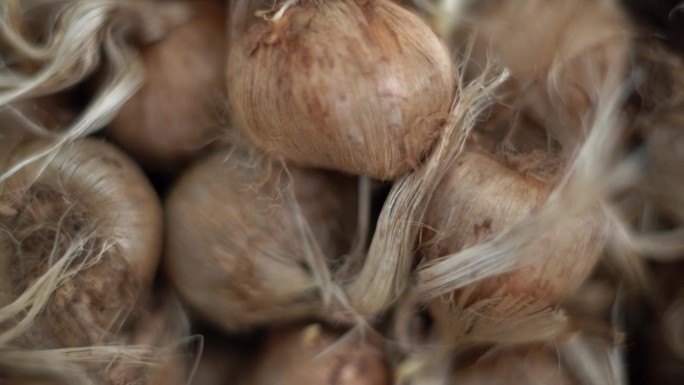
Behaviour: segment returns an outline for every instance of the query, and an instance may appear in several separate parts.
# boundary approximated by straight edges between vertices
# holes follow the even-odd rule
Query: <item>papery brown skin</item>
[[[526,0],[515,2],[499,0],[472,2],[471,8],[463,17],[469,21],[457,41],[463,44],[475,38],[470,55],[472,76],[479,74],[488,64],[495,63],[509,70],[511,78],[503,90],[507,96],[504,104],[515,107],[535,120],[571,154],[584,136],[582,121],[595,111],[600,100],[619,91],[619,87],[627,80],[630,60],[629,54],[631,39],[630,25],[621,7],[614,1],[579,0],[570,2],[561,0]]]
[[[391,377],[385,356],[381,349],[371,343],[358,340],[340,341],[341,334],[323,329],[317,324],[305,328],[295,327],[271,332],[261,355],[249,369],[240,385],[317,385],[321,384],[338,385],[390,385]]]
[[[0,233],[0,273],[3,277],[0,287],[0,298],[3,306],[13,301],[50,267],[49,259],[54,247],[53,263],[62,256],[72,243],[85,238],[85,246],[73,256],[72,267],[95,256],[103,247],[107,247],[101,260],[58,287],[31,328],[13,344],[25,347],[55,348],[97,345],[125,338],[124,330],[129,318],[134,319],[139,300],[144,296],[154,277],[161,253],[161,205],[155,192],[138,166],[115,147],[100,141],[85,139],[64,145],[41,173],[41,160],[27,166],[0,185],[0,224],[5,231]],[[51,144],[47,141],[21,142],[3,161],[3,170],[28,155],[45,149]]]
[[[490,239],[520,221],[534,214],[548,199],[552,186],[535,178],[534,173],[525,175],[502,158],[496,159],[490,155],[471,149],[463,152],[456,160],[434,192],[424,219],[425,223],[420,250],[422,256],[428,260],[448,255]],[[476,301],[506,297],[533,298],[551,306],[574,291],[592,270],[603,249],[606,236],[600,219],[592,214],[568,218],[564,228],[539,237],[530,245],[520,249],[518,253],[538,252],[542,250],[545,254],[543,258],[529,265],[508,273],[484,279],[455,293],[455,302],[465,301],[466,306]],[[447,304],[441,299],[435,299],[430,306],[431,313],[439,320],[447,316]],[[517,259],[516,251],[508,254],[507,258]]]
[[[227,68],[227,82],[231,113],[237,124],[256,147],[276,158],[281,158],[299,165],[331,169],[387,180],[400,177],[419,165],[439,133],[439,128],[452,100],[454,85],[454,71],[447,50],[425,23],[416,15],[389,0],[337,0],[323,1],[303,0],[289,8],[279,20],[261,21],[253,26],[231,50]]]
[[[228,331],[238,331],[261,325],[320,314],[324,311],[312,272],[307,263],[306,250],[295,207],[287,198],[286,185],[290,184],[288,175],[276,165],[270,171],[259,164],[250,167],[246,158],[231,149],[220,151],[197,163],[182,176],[171,192],[166,203],[166,233],[165,264],[170,278],[185,301],[201,315]],[[355,179],[322,171],[292,168],[287,171],[292,177],[296,201],[330,267],[336,258],[349,251],[357,213]]]
[[[458,365],[454,368],[449,385],[569,385],[577,383],[564,368],[555,349],[541,346],[531,346],[491,352],[470,363]]]
[[[225,99],[224,76],[227,27],[226,22],[226,7],[214,1],[191,1],[194,14],[190,21],[173,29],[159,41],[141,48],[146,70],[146,81],[142,88],[126,102],[107,130],[111,139],[128,151],[144,165],[156,171],[173,172],[199,154],[208,145],[218,137],[218,130],[222,122],[221,100]]]

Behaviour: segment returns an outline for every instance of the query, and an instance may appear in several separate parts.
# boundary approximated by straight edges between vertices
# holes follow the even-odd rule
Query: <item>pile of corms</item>
[[[684,382],[684,229],[684,34],[684,6],[675,1],[561,0],[274,0],[4,0],[0,6],[0,384],[280,385],[677,384]]]

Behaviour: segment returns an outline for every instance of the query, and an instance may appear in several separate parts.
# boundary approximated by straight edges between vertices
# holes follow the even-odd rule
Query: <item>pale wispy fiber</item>
[[[44,159],[57,151],[60,146],[77,138],[84,137],[102,128],[112,120],[124,102],[134,94],[144,80],[144,71],[136,49],[131,44],[132,34],[143,34],[140,39],[151,38],[145,32],[156,38],[163,34],[163,29],[188,17],[183,12],[184,6],[175,5],[160,8],[136,6],[136,2],[108,0],[46,0],[42,6],[50,7],[46,19],[50,23],[46,30],[45,42],[38,43],[23,36],[14,20],[10,18],[14,1],[3,2],[0,11],[0,41],[6,42],[15,53],[18,61],[28,62],[31,71],[4,61],[0,71],[0,107],[29,98],[61,92],[81,82],[103,66],[107,68],[107,78],[96,91],[93,98],[73,122],[62,128],[53,147],[31,155],[4,172],[0,182],[30,163]],[[170,19],[169,23],[154,22],[160,19]],[[146,23],[160,26],[151,29]],[[46,130],[42,130],[43,135],[51,135]],[[31,131],[42,131],[32,126]],[[145,25],[148,29],[142,29],[139,25]],[[32,11],[29,6],[24,12]]]

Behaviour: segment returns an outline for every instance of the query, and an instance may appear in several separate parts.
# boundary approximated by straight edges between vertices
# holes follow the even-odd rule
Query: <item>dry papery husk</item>
[[[232,115],[237,125],[256,147],[274,158],[280,158],[297,165],[332,169],[386,180],[401,177],[419,165],[435,142],[452,99],[454,82],[454,69],[446,48],[419,16],[389,0],[287,0],[280,3],[231,47],[227,69],[227,86]]]
[[[531,316],[546,309],[548,317],[562,324],[562,316],[551,309],[560,300],[577,289],[590,272],[599,258],[607,240],[607,221],[602,218],[599,208],[568,216],[553,229],[539,235],[534,241],[507,252],[505,258],[514,261],[525,259],[521,255],[544,255],[539,260],[512,272],[491,277],[430,301],[429,310],[446,342],[469,338],[470,333],[483,339],[488,331],[504,328],[514,334],[502,333],[494,338],[521,338],[525,331],[516,329],[516,320],[510,318],[514,314],[521,316],[529,311],[525,318],[531,338],[545,338],[544,329],[535,322],[546,322],[550,319],[536,319]],[[459,155],[433,193],[424,218],[425,227],[421,236],[420,255],[427,262],[489,240],[514,224],[535,214],[549,198],[554,186],[544,180],[546,171],[543,163],[550,161],[542,156],[517,157],[515,164],[502,157],[498,158],[470,146]],[[524,173],[520,166],[532,169]]]
[[[180,179],[172,190],[166,203],[166,247],[165,264],[172,281],[184,299],[201,315],[230,331],[242,330],[265,324],[315,316],[324,316],[332,288],[330,272],[343,263],[342,256],[351,251],[357,215],[356,179],[324,171],[281,166],[266,159],[257,158],[237,147],[221,150],[193,165]]]
[[[333,322],[354,323],[362,325],[382,314],[400,298],[409,285],[420,218],[445,164],[459,149],[479,115],[490,101],[493,91],[506,76],[489,74],[460,88],[459,97],[454,100],[446,132],[422,168],[397,181],[392,188],[379,216],[375,232],[366,251],[364,234],[368,229],[362,186],[355,248],[336,250],[326,243],[330,235],[317,239],[327,229],[308,218],[306,205],[330,199],[340,205],[340,213],[325,218],[345,221],[355,212],[349,198],[342,198],[342,188],[332,189],[311,202],[295,199],[302,189],[297,187],[298,172],[290,172],[290,184],[278,184],[288,180],[273,162],[266,159],[255,167],[247,168],[238,148],[232,159],[227,155],[216,155],[191,169],[177,184],[167,203],[168,272],[184,298],[203,314],[229,330],[244,329],[254,325],[289,319],[322,316]],[[235,251],[253,247],[258,253],[249,266],[243,254],[236,260]],[[253,233],[258,227],[267,230],[258,234],[261,245],[242,234]],[[229,206],[228,191],[241,203]],[[248,285],[231,282],[230,276],[242,282],[249,277]],[[203,258],[214,255],[205,262],[196,262],[192,256]],[[226,294],[222,299],[223,306],[217,306],[215,297]],[[210,247],[206,253],[196,253],[197,247]],[[351,233],[331,232],[345,238]],[[233,239],[225,235],[231,233],[240,234]],[[318,171],[305,171],[312,174],[326,175]],[[222,207],[231,212],[221,216]],[[322,186],[321,191],[327,191],[331,186]],[[202,273],[186,274],[200,269]],[[214,185],[219,193],[212,193]]]
[[[270,331],[263,350],[246,372],[244,379],[237,384],[244,385],[316,385],[320,384],[341,385],[390,385],[391,379],[388,363],[381,344],[362,337],[358,334],[344,334],[317,324],[305,326],[296,326]]]
[[[172,171],[183,165],[217,137],[223,118],[221,110],[226,98],[224,76],[226,53],[226,6],[214,1],[196,1],[188,3],[192,6],[193,17],[188,22],[170,30],[167,36],[152,45],[141,47],[146,76],[145,83],[122,107],[107,130],[109,137],[124,148],[143,164],[156,170]]]
[[[84,137],[100,129],[110,122],[124,102],[134,94],[144,81],[144,66],[131,40],[152,41],[162,38],[171,27],[188,19],[190,14],[188,4],[180,2],[159,2],[124,0],[8,0],[0,3],[0,39],[7,47],[8,56],[0,68],[0,108],[15,102],[58,93],[79,84],[104,64],[109,70],[108,76],[92,98],[75,119],[64,126],[53,145],[34,155],[34,158],[5,173],[6,178],[32,161],[54,155],[59,147],[75,139]],[[33,125],[31,131],[38,131],[44,136],[53,136],[49,131]],[[32,25],[37,19],[40,26],[35,29],[25,27]]]
[[[32,163],[6,178],[0,185],[0,246],[2,257],[0,264],[0,347],[7,346],[31,348],[73,348],[107,343],[123,337],[138,313],[139,301],[146,296],[155,274],[161,253],[162,215],[158,197],[139,167],[113,146],[96,140],[84,139],[66,145],[48,159]],[[11,148],[3,147],[3,172],[32,154],[54,145],[46,140],[24,141]]]
[[[507,146],[493,146],[498,152],[472,156],[470,145],[478,143],[478,125],[469,145],[461,140],[461,150],[452,143],[453,150],[436,166],[439,171],[433,175],[433,198],[427,207],[427,214],[415,220],[426,223],[427,232],[436,232],[432,240],[426,239],[422,250],[431,245],[448,245],[449,239],[461,239],[460,244],[449,253],[447,247],[425,259],[417,267],[413,276],[413,285],[399,311],[396,320],[399,340],[416,340],[409,331],[411,323],[406,311],[430,303],[440,309],[438,322],[444,324],[439,343],[449,346],[477,343],[516,343],[553,340],[562,337],[571,329],[568,319],[557,306],[557,301],[572,292],[588,274],[611,233],[611,221],[606,219],[611,209],[610,199],[617,193],[631,188],[638,182],[639,170],[637,159],[624,155],[624,122],[620,119],[624,95],[609,87],[598,90],[603,93],[595,112],[585,118],[587,137],[568,160],[559,153],[508,153]],[[454,207],[449,203],[438,205],[439,189],[449,185],[448,175],[467,174],[457,166],[477,157],[469,182],[491,187],[485,189],[499,198],[493,200],[475,195],[483,186],[470,192],[468,183],[455,184],[455,189],[463,191],[463,195],[482,200],[482,209],[466,204]],[[453,214],[453,221],[458,228],[453,232],[443,228],[430,229],[430,211],[447,219]],[[550,157],[552,174],[546,176],[545,157]],[[498,231],[491,225],[503,220],[502,226]],[[550,276],[536,279],[547,268]],[[528,270],[492,278],[522,268]],[[476,217],[480,211],[492,213],[481,218]],[[538,167],[528,167],[535,159],[539,160]],[[486,168],[499,169],[497,176]],[[518,275],[525,279],[506,281]],[[496,283],[506,282],[505,288],[499,288]],[[585,258],[585,263],[578,263],[579,258]],[[487,146],[477,149],[489,151]]]
[[[610,87],[616,93],[627,78],[629,69],[630,25],[617,1],[585,0],[575,1],[549,0],[526,0],[514,2],[498,0],[470,1],[458,5],[459,12],[454,22],[455,48],[469,54],[468,74],[475,75],[492,62],[508,69],[512,74],[505,88],[507,98],[500,102],[509,108],[509,115],[514,116],[523,113],[546,130],[548,136],[560,141],[566,156],[571,156],[586,134],[586,119],[596,112],[601,94]]]
[[[166,294],[159,294],[156,298],[158,304],[138,320],[127,344],[117,341],[105,346],[94,346],[64,349],[38,350],[0,349],[0,383],[31,385],[47,384],[54,385],[70,384],[81,385],[98,385],[102,384],[115,385],[149,385],[176,384],[180,385],[189,383],[197,354],[193,345],[197,339],[188,337],[189,321],[178,301],[173,296]]]

